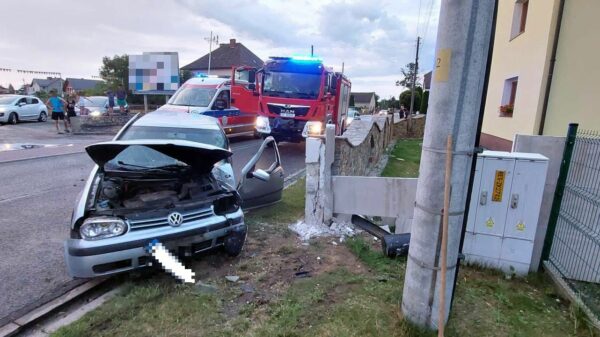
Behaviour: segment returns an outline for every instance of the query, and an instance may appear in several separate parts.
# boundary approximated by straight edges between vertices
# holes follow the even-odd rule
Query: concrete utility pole
[[[442,1],[438,29],[435,66],[424,138],[415,206],[411,231],[411,241],[403,294],[402,309],[405,317],[413,323],[435,329],[438,323],[439,287],[446,286],[445,315],[443,322],[447,321],[454,281],[468,186],[484,86],[494,16],[495,0],[463,0],[459,1]],[[445,145],[448,134],[454,139],[452,171],[448,229],[447,260],[448,277],[445,285],[440,285],[440,249],[444,183]]]
[[[416,82],[418,74],[418,69],[419,69],[418,65],[419,53],[420,41],[420,37],[417,37],[416,55],[415,60],[415,67],[412,80],[411,88],[411,92],[410,111],[410,117],[414,112],[414,104],[415,92]]]

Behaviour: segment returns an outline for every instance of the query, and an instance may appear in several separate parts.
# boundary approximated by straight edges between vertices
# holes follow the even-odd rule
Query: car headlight
[[[308,121],[305,125],[302,134],[303,137],[313,137],[322,135],[323,127],[323,123],[318,121]]]
[[[91,111],[90,116],[94,117],[98,117],[102,115],[102,113],[100,111],[96,110],[92,112]]]
[[[6,108],[2,107],[0,107],[0,112],[2,112],[2,113],[6,111]]]
[[[127,229],[127,225],[122,219],[109,217],[100,217],[96,218],[92,218],[85,220],[80,229],[80,233],[82,238],[86,240],[95,240],[108,238],[117,236],[121,235],[125,233]]]
[[[264,116],[257,116],[256,123],[256,130],[262,133],[270,133],[271,131],[269,123],[269,118]]]

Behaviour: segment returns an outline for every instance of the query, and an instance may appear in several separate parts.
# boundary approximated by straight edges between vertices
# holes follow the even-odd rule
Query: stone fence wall
[[[71,119],[71,123],[74,134],[116,134],[129,120],[136,115],[131,113],[130,114],[120,115],[106,115],[94,117],[90,115],[73,117]]]
[[[410,119],[397,119],[397,116],[361,116],[361,120],[354,120],[343,135],[336,137],[334,161],[332,167],[332,175],[341,176],[365,176],[379,163],[389,146],[394,143],[397,139],[408,138],[422,138],[424,133],[425,115],[417,115]]]

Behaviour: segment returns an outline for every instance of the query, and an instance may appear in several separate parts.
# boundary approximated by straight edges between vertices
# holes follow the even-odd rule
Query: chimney
[[[236,44],[236,39],[230,39],[230,48],[235,48]]]

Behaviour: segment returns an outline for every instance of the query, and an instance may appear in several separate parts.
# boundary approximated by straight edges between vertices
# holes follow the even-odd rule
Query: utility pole
[[[212,46],[213,42],[217,44],[218,44],[218,35],[217,35],[213,37],[213,33],[211,30],[210,35],[210,37],[208,38],[203,38],[206,39],[204,40],[209,42],[209,55],[208,66],[207,75],[210,75],[211,63]]]
[[[475,143],[484,92],[496,0],[463,0],[459,1],[442,1],[438,28],[435,66],[422,151],[417,192],[411,231],[411,240],[403,293],[402,306],[404,317],[415,324],[433,329],[437,329],[440,298],[440,287],[445,287],[445,304],[443,322],[447,321],[455,277],[465,207],[469,184],[469,176],[475,151]],[[451,176],[449,209],[445,210],[443,197],[446,153],[445,147],[448,135],[454,140],[452,149],[453,155]],[[448,276],[445,283],[441,285],[440,262],[442,217],[444,212],[448,214],[447,265]]]
[[[410,115],[411,117],[414,112],[414,104],[415,92],[416,82],[418,74],[418,69],[419,69],[418,65],[419,53],[420,41],[420,37],[417,37],[416,53],[415,62],[415,67],[412,80],[411,87],[411,93],[410,112],[409,117]]]

